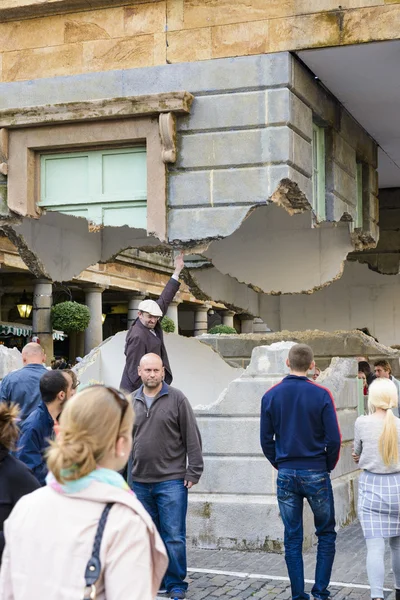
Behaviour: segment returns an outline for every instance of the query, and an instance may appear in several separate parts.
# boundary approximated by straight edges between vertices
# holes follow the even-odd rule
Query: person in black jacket
[[[138,372],[140,361],[144,355],[151,353],[156,354],[161,357],[165,371],[165,380],[167,384],[171,384],[173,378],[163,338],[163,331],[159,320],[164,316],[169,306],[180,287],[179,278],[181,272],[184,267],[184,259],[182,253],[175,258],[175,272],[167,283],[162,293],[157,301],[151,300],[145,300],[139,304],[138,316],[131,326],[127,334],[125,348],[126,362],[121,381],[120,388],[127,393],[131,393],[140,387],[142,382]]]
[[[39,488],[41,486],[29,469],[20,461],[9,453],[15,448],[19,435],[19,431],[17,425],[19,410],[17,405],[13,404],[0,403],[0,564],[5,543],[3,529],[4,522],[8,517],[15,505],[21,497]]]

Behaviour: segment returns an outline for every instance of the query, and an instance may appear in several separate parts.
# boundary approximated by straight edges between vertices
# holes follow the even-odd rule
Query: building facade
[[[200,301],[216,302],[244,315],[260,317],[273,329],[298,328],[301,321],[332,330],[342,326],[341,313],[351,308],[350,327],[367,327],[386,343],[396,343],[397,332],[391,336],[374,315],[379,308],[373,293],[363,294],[364,288],[379,287],[383,273],[370,256],[379,254],[379,187],[391,189],[393,199],[400,184],[398,119],[396,113],[398,63],[400,3],[381,0],[350,0],[339,7],[331,1],[246,2],[223,0],[92,1],[90,11],[83,0],[4,0],[0,9],[0,168],[1,228],[33,275],[41,281],[69,282],[81,277],[91,265],[108,264],[128,248],[151,252],[177,248],[189,252],[187,282]],[[335,319],[331,312],[339,293],[343,308]],[[396,290],[399,268],[391,267],[390,277]],[[376,281],[368,283],[371,274],[361,261],[376,269]],[[94,291],[88,302],[96,303]],[[354,285],[363,288],[357,296]]]

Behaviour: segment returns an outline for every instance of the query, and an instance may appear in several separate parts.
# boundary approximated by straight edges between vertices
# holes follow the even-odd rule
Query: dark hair
[[[303,344],[295,344],[289,351],[288,357],[290,368],[294,371],[301,372],[305,373],[309,368],[314,359],[313,352],[310,346]]]
[[[40,390],[43,401],[47,404],[55,400],[58,393],[62,391],[66,393],[68,388],[68,379],[61,370],[50,370],[43,375],[40,380]]]
[[[384,359],[380,359],[374,362],[374,367],[381,367],[386,371],[388,371],[391,375],[391,366],[388,360]]]
[[[18,422],[19,408],[17,404],[9,404],[3,401],[0,405],[0,444],[8,450],[15,450],[17,441],[19,436],[19,429],[17,423]]]
[[[367,377],[370,373],[371,375],[371,369],[370,364],[366,361],[362,361],[358,362],[358,372],[363,372]]]

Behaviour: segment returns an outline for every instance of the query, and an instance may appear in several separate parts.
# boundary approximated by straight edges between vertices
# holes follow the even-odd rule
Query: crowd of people
[[[127,334],[125,350],[126,363],[119,389],[97,384],[79,389],[75,372],[67,368],[46,369],[44,352],[38,343],[27,343],[22,352],[24,367],[4,377],[0,389],[0,598],[7,600],[74,598],[153,600],[156,594],[166,594],[174,600],[187,597],[186,522],[189,490],[198,482],[203,472],[202,439],[188,398],[171,384],[173,378],[159,321],[179,288],[179,275],[184,265],[182,255],[175,260],[175,272],[158,300],[144,300],[139,306],[138,317]],[[332,392],[317,383],[319,373],[310,346],[296,343],[289,351],[287,362],[290,374],[266,392],[261,401],[260,438],[262,450],[277,472],[277,498],[284,529],[284,547],[293,600],[306,600],[302,554],[304,498],[308,501],[313,514],[318,541],[315,582],[310,594],[317,600],[329,599],[329,582],[335,555],[335,507],[330,475],[339,460],[341,436]],[[400,420],[394,414],[398,406],[398,385],[386,360],[375,361],[374,373],[365,357],[359,357],[359,375],[367,385],[369,414],[356,419],[353,456],[360,469],[358,514],[367,544],[367,566],[372,598],[383,599],[385,538],[389,538],[396,588],[396,600],[400,600]]]

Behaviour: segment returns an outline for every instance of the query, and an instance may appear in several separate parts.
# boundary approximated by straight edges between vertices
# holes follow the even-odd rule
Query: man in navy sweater
[[[296,344],[290,349],[287,361],[290,372],[281,382],[268,390],[262,399],[261,416],[261,446],[266,457],[278,471],[277,486],[277,497],[284,528],[285,557],[291,584],[293,600],[308,600],[310,595],[304,592],[304,573],[302,553],[303,533],[303,499],[307,499],[313,513],[318,543],[315,583],[312,589],[312,596],[319,600],[329,598],[328,588],[335,552],[336,537],[333,495],[329,473],[334,469],[339,457],[341,437],[333,398],[329,390],[308,379],[307,372],[314,367],[313,353],[310,347],[304,344]]]

